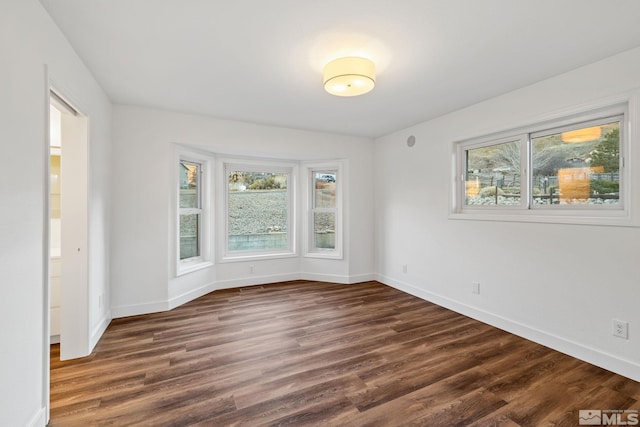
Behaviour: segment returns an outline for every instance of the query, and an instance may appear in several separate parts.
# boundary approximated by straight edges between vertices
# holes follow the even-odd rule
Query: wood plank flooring
[[[375,282],[351,285],[298,281],[239,289],[217,291],[168,312],[114,320],[90,357],[60,363],[58,345],[51,348],[51,426],[318,426],[577,426],[579,409],[640,409],[640,384]]]

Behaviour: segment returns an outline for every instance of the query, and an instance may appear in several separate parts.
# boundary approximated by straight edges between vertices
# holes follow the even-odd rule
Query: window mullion
[[[628,188],[631,180],[627,165],[629,150],[629,135],[625,132],[636,117],[629,112],[636,99],[635,95],[626,102],[605,107],[599,106],[590,111],[526,126],[512,132],[506,132],[454,143],[454,155],[453,196],[451,202],[451,218],[522,220],[536,222],[588,223],[614,225],[624,225],[632,221],[630,194]]]
[[[532,172],[532,159],[531,138],[531,134],[524,134],[521,141],[522,147],[523,159],[522,163],[523,169],[521,176],[522,181],[521,190],[522,195],[521,200],[526,210],[531,209],[533,196],[533,180],[531,170]]]

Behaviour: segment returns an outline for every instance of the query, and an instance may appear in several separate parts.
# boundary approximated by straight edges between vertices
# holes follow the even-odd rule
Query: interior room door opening
[[[50,91],[50,128],[49,184],[49,307],[48,314],[50,343],[60,342],[60,356],[62,360],[86,356],[89,347],[88,266],[88,119],[56,92]]]

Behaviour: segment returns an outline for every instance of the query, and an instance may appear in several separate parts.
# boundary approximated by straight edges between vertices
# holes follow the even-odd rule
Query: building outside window
[[[624,131],[627,120],[627,105],[620,105],[532,126],[514,132],[454,143],[454,154],[456,158],[454,216],[476,218],[504,219],[511,215],[520,220],[553,222],[553,218],[563,218],[561,222],[584,222],[587,217],[590,223],[606,222],[613,218],[628,218],[630,202],[629,181],[625,163],[625,155],[628,151],[628,137]]]
[[[342,254],[342,200],[343,176],[341,162],[331,163],[305,164],[305,173],[307,177],[307,220],[305,226],[305,256],[312,257],[340,258]]]
[[[313,242],[313,249],[324,250],[335,250],[336,246],[337,213],[336,194],[336,180],[338,175],[336,170],[324,170],[322,171],[312,171],[312,178],[313,187],[312,206]]]
[[[620,195],[620,169],[621,165],[620,144],[620,128],[622,117],[617,117],[573,129],[533,133],[531,136],[533,203],[538,206],[567,205],[604,205],[617,207],[621,204]]]
[[[198,163],[181,160],[180,165],[179,217],[179,229],[180,239],[179,259],[182,260],[200,257],[201,253],[202,204],[201,191],[201,179],[202,165]]]

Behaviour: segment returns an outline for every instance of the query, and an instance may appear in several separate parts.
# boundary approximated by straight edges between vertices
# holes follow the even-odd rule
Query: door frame
[[[80,155],[75,157],[81,159],[80,174],[82,200],[80,202],[83,211],[79,214],[84,217],[79,230],[81,243],[73,242],[75,246],[82,255],[84,264],[81,269],[84,276],[83,283],[75,284],[72,288],[62,289],[60,317],[60,341],[61,351],[64,344],[72,349],[65,354],[65,359],[87,356],[91,353],[90,338],[90,325],[89,246],[89,118],[75,105],[79,105],[53,84],[47,70],[45,101],[44,176],[43,264],[43,392],[46,422],[50,420],[50,306],[51,302],[50,287],[50,246],[51,242],[50,233],[51,204],[50,165],[51,140],[50,111],[52,102],[62,105],[83,122],[80,131],[76,137],[83,144]],[[71,242],[65,244],[63,235],[62,248],[62,262]],[[65,302],[72,303],[72,310],[64,308]]]

